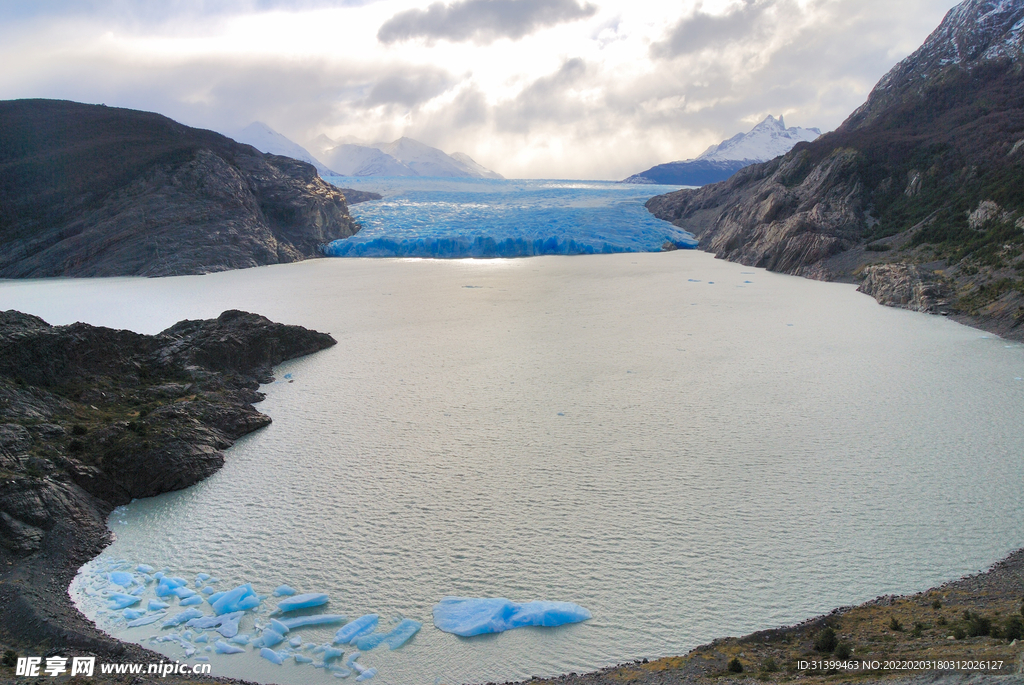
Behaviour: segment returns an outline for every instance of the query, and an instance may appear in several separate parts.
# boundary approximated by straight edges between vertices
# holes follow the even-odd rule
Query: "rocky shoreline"
[[[36,317],[14,312],[0,312],[0,647],[5,656],[93,656],[108,662],[160,662],[164,656],[106,635],[72,605],[67,589],[80,567],[110,543],[106,517],[118,504],[195,484],[220,468],[224,451],[235,439],[271,422],[251,406],[262,399],[257,384],[270,380],[273,365],[336,344],[330,335],[275,323],[253,314],[229,310],[213,321],[184,321],[153,337],[85,325],[51,326]],[[875,681],[977,685],[1024,683],[1024,649],[1011,639],[1024,607],[1024,550],[1019,550],[988,570],[915,595],[879,598],[856,607],[844,607],[797,625],[712,641],[683,655],[532,682],[588,685],[747,682]],[[862,661],[999,661],[999,668],[959,670],[935,668],[912,672],[877,667],[827,672],[799,668],[799,662],[839,659]],[[206,677],[98,676],[83,682],[135,683],[227,680]],[[826,627],[834,631],[836,643],[829,653],[815,647]],[[23,682],[10,663],[0,664],[0,682]]]

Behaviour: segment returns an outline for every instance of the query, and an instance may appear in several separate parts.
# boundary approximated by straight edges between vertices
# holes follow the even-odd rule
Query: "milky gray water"
[[[275,423],[237,442],[220,472],[190,489],[132,503],[110,517],[117,540],[100,559],[152,564],[190,579],[198,572],[212,573],[224,588],[250,581],[263,594],[285,582],[302,592],[329,592],[331,613],[379,613],[385,626],[400,615],[424,622],[423,630],[398,651],[379,648],[359,658],[384,683],[486,682],[587,670],[627,660],[679,653],[715,637],[775,626],[886,593],[913,592],[985,567],[1024,543],[1023,347],[940,318],[882,307],[850,286],[802,280],[715,260],[704,252],[494,260],[321,260],[196,277],[0,282],[0,307],[35,312],[56,325],[77,320],[153,333],[183,318],[211,317],[235,307],[332,333],[338,346],[283,365],[260,407]],[[464,639],[433,629],[430,608],[446,594],[573,601],[594,613],[585,623]],[[210,656],[214,674],[285,683],[335,683],[329,673],[290,660],[278,667],[251,653]],[[85,581],[71,591],[84,610],[112,633],[184,658],[179,644],[149,642],[160,624],[128,630],[83,592]],[[335,626],[297,630],[304,643],[329,641]]]

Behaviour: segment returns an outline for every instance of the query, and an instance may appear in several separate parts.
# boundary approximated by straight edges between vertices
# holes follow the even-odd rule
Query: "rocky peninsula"
[[[771,161],[744,168],[726,181],[651,198],[646,205],[653,214],[697,235],[699,247],[731,261],[810,278],[861,283],[861,289],[883,304],[942,314],[1013,339],[1024,339],[1024,122],[1024,36],[1020,29],[1024,8],[1021,1],[994,2],[968,0],[953,8],[921,47],[883,76],[864,103],[838,129]]]
[[[155,113],[55,100],[16,100],[0,102],[0,278],[75,276],[161,276],[197,274],[289,262],[320,256],[320,245],[356,234],[360,227],[349,215],[348,204],[381,197],[375,193],[336,188],[321,179],[312,165],[286,157],[265,154],[211,131],[192,128]]]
[[[275,323],[255,314],[228,310],[215,320],[183,321],[154,336],[81,324],[54,327],[35,316],[9,311],[0,313],[0,648],[24,654],[91,654],[111,660],[158,661],[160,657],[138,646],[119,642],[102,633],[72,605],[67,589],[80,566],[96,555],[111,541],[106,519],[114,507],[135,499],[187,487],[217,471],[224,464],[224,451],[240,437],[272,422],[251,406],[263,399],[258,384],[272,381],[272,366],[337,344],[331,335]],[[13,670],[3,667],[0,678],[13,677]]]

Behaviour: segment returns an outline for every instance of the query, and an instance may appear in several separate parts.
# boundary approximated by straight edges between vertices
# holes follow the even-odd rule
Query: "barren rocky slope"
[[[355,234],[360,228],[349,215],[346,199],[355,202],[380,196],[338,189],[319,178],[314,166],[288,158],[265,154],[210,131],[190,128],[157,114],[63,101],[20,100],[0,102],[0,277],[97,276],[139,275],[160,276],[204,273],[295,261],[319,255],[319,245]]]
[[[238,438],[270,423],[270,418],[252,408],[261,398],[259,383],[269,381],[272,365],[335,345],[331,335],[273,323],[261,316],[230,310],[214,320],[183,321],[155,336],[86,325],[51,326],[33,315],[0,311],[0,644],[20,649],[80,651],[111,657],[142,657],[142,648],[117,642],[103,635],[72,606],[66,589],[80,566],[108,544],[110,533],[104,522],[113,508],[130,500],[186,487],[214,473],[224,462],[223,451]]]
[[[800,143],[783,157],[743,169],[725,182],[652,198],[646,206],[656,215],[696,234],[702,247],[723,258],[786,273],[826,280],[862,281],[862,289],[886,304],[953,315],[1008,337],[1024,338],[1024,140],[1024,0],[968,0],[951,10],[921,48],[895,67],[875,86],[867,101],[836,130],[811,143]]]

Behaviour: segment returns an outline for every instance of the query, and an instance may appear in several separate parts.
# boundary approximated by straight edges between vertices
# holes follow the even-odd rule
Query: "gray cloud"
[[[410,108],[429,100],[449,89],[455,80],[445,71],[425,68],[412,73],[406,72],[380,77],[372,87],[366,101],[368,105],[394,104],[403,105]]]
[[[710,46],[724,47],[739,40],[750,40],[758,34],[766,11],[774,4],[771,0],[745,0],[742,4],[721,15],[711,15],[703,12],[699,4],[692,14],[682,19],[675,27],[666,41],[652,45],[652,54],[657,57],[674,56],[694,53]]]
[[[521,91],[515,99],[501,104],[496,111],[496,122],[500,130],[516,132],[528,132],[532,126],[555,122],[563,123],[584,117],[589,108],[574,107],[574,99],[569,89],[583,78],[587,71],[587,64],[580,57],[566,60],[556,73],[538,79]]]
[[[540,28],[592,16],[597,8],[589,3],[581,5],[575,0],[462,0],[448,5],[436,1],[424,10],[412,9],[394,15],[381,26],[377,35],[379,41],[386,43],[423,37],[429,41],[443,39],[457,42],[468,41],[484,44],[502,38],[518,39]]]

